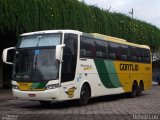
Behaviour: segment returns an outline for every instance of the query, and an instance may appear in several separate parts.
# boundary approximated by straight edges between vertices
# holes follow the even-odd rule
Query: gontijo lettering
[[[127,71],[138,71],[139,70],[139,66],[136,64],[120,64],[120,70]]]

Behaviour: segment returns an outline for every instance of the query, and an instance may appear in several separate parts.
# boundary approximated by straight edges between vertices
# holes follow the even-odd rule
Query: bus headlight
[[[60,86],[59,82],[58,84],[54,84],[48,85],[46,86],[46,90],[53,89],[60,87]]]
[[[12,84],[12,88],[15,89],[19,89],[18,85],[16,85]]]

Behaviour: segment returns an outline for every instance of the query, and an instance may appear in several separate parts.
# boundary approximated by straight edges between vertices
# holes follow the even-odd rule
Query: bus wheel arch
[[[89,100],[91,97],[91,88],[88,82],[84,82],[81,87],[80,92],[79,104],[83,106],[87,105],[89,101]]]

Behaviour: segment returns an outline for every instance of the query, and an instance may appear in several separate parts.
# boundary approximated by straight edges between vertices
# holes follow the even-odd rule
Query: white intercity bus
[[[151,55],[150,48],[145,45],[140,45],[128,42],[122,39],[109,36],[102,35],[97,33],[84,33],[79,31],[71,30],[48,30],[44,31],[40,31],[21,34],[18,42],[16,47],[12,47],[4,49],[3,54],[3,61],[8,64],[13,64],[13,73],[12,88],[14,97],[18,99],[32,100],[39,101],[43,104],[48,104],[53,101],[60,101],[78,99],[80,105],[86,105],[90,98],[100,96],[115,94],[126,93],[130,93],[131,96],[134,97],[138,95],[144,90],[150,89],[152,85],[152,68]],[[15,49],[14,62],[7,62],[7,55],[8,51],[14,49]]]

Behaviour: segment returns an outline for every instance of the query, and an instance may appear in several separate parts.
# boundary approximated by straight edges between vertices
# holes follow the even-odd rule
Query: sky
[[[80,0],[78,1],[83,1],[89,5],[94,5],[105,10],[109,10],[110,8],[110,12],[119,12],[124,14],[128,16],[132,16],[129,12],[132,11],[132,7],[133,8],[133,18],[144,21],[151,24],[156,26],[156,27],[160,28],[160,0]]]

